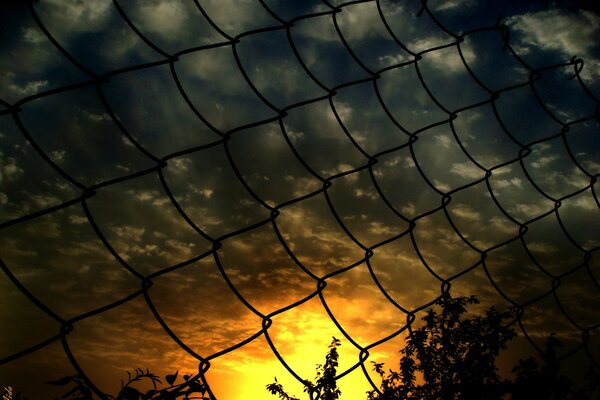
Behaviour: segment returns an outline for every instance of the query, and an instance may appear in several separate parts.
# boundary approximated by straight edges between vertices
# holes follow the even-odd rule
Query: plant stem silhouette
[[[183,375],[184,382],[175,385],[178,375],[178,371],[173,374],[165,375],[165,381],[169,386],[159,388],[156,384],[162,384],[161,379],[147,369],[145,371],[138,368],[133,375],[127,370],[128,379],[127,382],[121,382],[121,388],[115,397],[106,393],[104,396],[110,399],[121,400],[174,400],[178,399],[191,400],[214,400],[210,393],[205,385],[195,380],[190,379],[190,375]],[[94,399],[92,390],[88,387],[84,379],[77,375],[64,377],[55,381],[47,382],[47,384],[64,386],[62,385],[76,384],[73,387],[60,397],[61,399],[76,400],[92,400]],[[133,386],[134,383],[144,381],[151,381],[153,388],[143,392]]]
[[[310,400],[335,400],[339,399],[341,392],[337,385],[336,376],[336,372],[338,365],[339,354],[336,348],[342,344],[339,340],[333,337],[325,358],[325,363],[316,366],[316,375],[314,383],[308,380],[304,382],[305,387],[304,391],[308,393]],[[290,395],[285,391],[275,377],[275,382],[267,385],[266,388],[271,394],[278,395],[281,400],[300,400]]]

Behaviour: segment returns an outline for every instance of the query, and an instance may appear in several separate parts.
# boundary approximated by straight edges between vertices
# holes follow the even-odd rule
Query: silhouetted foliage
[[[445,399],[473,399],[484,400],[501,399],[508,389],[510,383],[499,375],[494,361],[501,351],[506,348],[506,343],[517,335],[509,325],[515,314],[510,311],[501,312],[492,307],[487,309],[483,315],[464,318],[468,305],[477,304],[478,300],[474,296],[453,298],[446,292],[437,303],[439,311],[431,307],[423,319],[425,325],[419,329],[413,330],[407,338],[405,347],[401,351],[400,367],[398,373],[390,370],[386,375],[382,364],[374,364],[374,369],[382,377],[381,392],[373,391],[369,393],[369,400],[414,399],[424,400]]]
[[[267,389],[271,394],[278,395],[281,400],[300,400],[296,397],[290,396],[283,388],[283,386],[279,383],[278,382],[276,376],[273,383],[267,385],[266,387]]]
[[[127,370],[128,379],[127,382],[121,382],[121,388],[118,394],[114,396],[107,394],[103,394],[108,398],[118,400],[174,400],[179,399],[188,400],[197,399],[214,400],[207,391],[207,387],[203,384],[194,380],[190,380],[190,375],[183,375],[184,382],[179,384],[175,384],[178,377],[178,370],[173,374],[165,375],[165,381],[169,386],[159,388],[156,384],[162,384],[161,379],[156,375],[152,373],[148,370],[136,369],[133,375]],[[84,379],[77,375],[64,377],[55,381],[47,382],[52,385],[65,385],[74,384],[76,385],[60,397],[61,399],[74,400],[92,400],[94,399],[92,390],[88,387]],[[144,381],[151,381],[153,388],[143,392],[133,386],[134,383]]]
[[[585,373],[584,378],[584,384],[579,387],[575,390],[573,395],[572,400],[600,400],[600,372],[594,367],[590,366]]]
[[[336,348],[342,344],[339,340],[333,337],[331,344],[329,346],[329,350],[325,358],[325,363],[316,366],[316,375],[314,383],[308,380],[304,382],[305,390],[309,395],[309,400],[335,400],[339,399],[341,392],[337,386],[336,378],[336,372],[338,365],[339,354]],[[281,400],[298,400],[298,398],[291,396],[285,391],[275,377],[275,382],[265,386],[271,394],[278,395]]]
[[[552,334],[546,340],[545,349],[538,359],[532,357],[520,359],[512,371],[515,379],[501,377],[496,366],[496,359],[509,341],[517,336],[512,324],[517,315],[513,310],[499,311],[492,306],[480,315],[467,315],[468,306],[480,303],[475,296],[454,298],[448,293],[444,293],[434,307],[428,309],[421,328],[411,330],[406,339],[406,345],[400,351],[399,371],[390,370],[385,371],[383,363],[373,363],[374,370],[381,378],[380,388],[367,393],[367,400],[600,400],[600,372],[591,366],[585,373],[583,384],[578,385],[560,373],[560,361],[557,351],[562,345],[561,341]],[[116,396],[104,395],[113,400],[214,400],[208,387],[187,375],[183,375],[183,382],[178,384],[179,371],[165,376],[166,387],[158,388],[163,383],[159,377],[148,370],[136,369],[134,374],[128,373],[128,382],[122,382],[120,391]],[[304,380],[304,392],[308,394],[309,400],[338,400],[341,395],[336,378],[339,357],[338,348],[342,343],[334,337],[325,358],[325,363],[316,365],[316,376],[314,381]],[[68,400],[93,400],[93,393],[82,377],[74,374],[48,383],[53,385],[72,386],[61,398]],[[281,400],[300,400],[286,392],[276,378],[273,383],[266,385],[266,389]],[[132,384],[146,380],[152,383],[153,388],[144,393]]]
[[[373,363],[375,372],[381,376],[381,388],[366,393],[369,400],[600,400],[600,374],[592,366],[585,374],[585,384],[576,387],[572,381],[560,373],[560,362],[556,350],[563,345],[553,334],[548,337],[539,361],[532,357],[520,359],[513,369],[514,380],[501,377],[496,366],[496,357],[506,348],[509,341],[517,336],[512,324],[517,314],[512,310],[500,311],[493,307],[488,308],[482,315],[466,316],[468,306],[480,303],[475,296],[454,298],[448,293],[444,293],[434,307],[430,308],[423,319],[424,325],[420,328],[411,331],[407,337],[405,347],[400,350],[401,356],[398,371],[390,370],[386,372],[383,363]],[[317,384],[305,382],[311,400],[322,399],[338,399],[340,394],[335,377],[337,362],[337,352],[335,348],[340,342],[333,341],[326,359],[334,362],[317,367]],[[286,392],[276,380],[266,388],[282,400],[299,400]],[[328,390],[312,391],[321,384]]]
[[[591,366],[585,372],[583,378],[583,384],[578,385],[560,373],[560,361],[557,356],[557,348],[562,347],[562,342],[553,335],[547,338],[544,351],[541,356],[541,365],[532,357],[519,361],[512,371],[517,377],[511,387],[511,400],[541,399],[558,400],[568,399],[573,400],[600,400],[600,374],[597,369]]]
[[[560,362],[557,357],[556,348],[562,347],[562,343],[552,334],[546,341],[545,350],[541,357],[543,361],[541,365],[532,357],[519,360],[518,364],[511,371],[517,375],[511,389],[511,399],[516,400],[523,400],[536,398],[551,399],[568,399],[572,389],[573,383],[564,376],[559,374],[560,366]]]

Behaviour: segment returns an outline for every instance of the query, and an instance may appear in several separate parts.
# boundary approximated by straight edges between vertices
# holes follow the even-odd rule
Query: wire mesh
[[[233,12],[216,3],[195,1],[176,11],[193,22],[176,30],[141,17],[143,5],[115,0],[102,6],[105,13],[118,16],[107,30],[79,35],[60,25],[73,16],[59,7],[44,1],[28,5],[30,26],[40,32],[32,41],[59,52],[63,63],[55,81],[13,101],[0,100],[2,126],[10,126],[27,142],[28,154],[44,164],[37,169],[65,187],[61,196],[45,197],[27,192],[35,204],[19,208],[7,202],[0,230],[5,242],[0,268],[13,286],[59,328],[50,336],[2,354],[1,364],[10,368],[16,361],[59,342],[74,369],[101,399],[106,397],[79,362],[70,339],[85,321],[140,301],[174,343],[199,363],[198,373],[193,378],[210,384],[206,376],[213,362],[260,339],[265,339],[278,362],[301,383],[305,378],[287,361],[271,333],[279,318],[316,300],[358,356],[337,378],[360,369],[374,388],[378,387],[369,374],[370,352],[402,335],[419,315],[457,282],[471,278],[492,286],[502,301],[518,308],[521,335],[542,352],[537,334],[530,334],[550,319],[563,321],[574,345],[565,350],[564,360],[586,353],[591,363],[599,365],[592,348],[599,317],[588,311],[598,296],[596,215],[600,206],[595,155],[583,142],[597,145],[598,101],[581,76],[584,62],[576,56],[563,63],[532,67],[512,48],[508,27],[500,21],[491,26],[454,33],[426,0],[402,5],[375,0],[335,3],[326,0],[293,6],[275,1],[237,2],[239,19],[229,23],[225,14]],[[213,293],[219,304],[231,300],[231,295],[260,322],[260,328],[235,342],[200,353],[188,334],[178,334],[165,315],[173,311],[156,304],[156,282],[190,269],[213,268],[229,293]],[[103,295],[68,311],[53,297],[44,294],[54,284],[60,287],[68,268],[51,271],[52,282],[27,285],[27,270],[10,249],[22,234],[37,259],[50,256],[38,242],[57,224],[64,234],[68,226],[89,226],[100,244],[93,252],[99,261],[115,264],[96,282],[81,283],[83,291],[103,290]],[[358,271],[367,274],[374,288],[403,317],[397,327],[375,340],[358,339],[328,300],[328,291]],[[157,245],[136,242],[135,231],[104,227],[102,213],[115,213],[125,221],[136,213],[134,200],[150,202],[163,210],[161,218],[176,221],[176,228],[164,235],[176,256],[131,263],[135,252],[152,254]],[[336,230],[350,244],[336,245],[326,228],[311,233],[313,241],[327,241],[330,261],[318,262],[307,255],[305,238],[298,238],[312,223],[327,214],[330,231]],[[478,67],[488,45],[476,47],[480,37],[493,37],[502,49],[502,57],[492,72]],[[432,283],[419,299],[403,297],[397,281],[412,286],[411,264]],[[433,38],[408,37],[416,33],[398,24],[398,13],[410,14],[416,29],[425,23],[439,35]],[[359,42],[371,33],[362,31],[358,14],[377,20],[377,36],[372,42]],[[287,293],[298,287],[293,299],[264,300],[259,292],[264,288]],[[546,166],[559,150],[567,167],[552,176]],[[268,259],[287,259],[290,282],[278,275],[281,265],[266,265]],[[103,35],[119,35],[124,48],[105,48]],[[281,146],[291,157],[270,162],[271,146]],[[74,254],[81,249],[57,239],[54,251]],[[567,112],[555,103],[577,91],[578,99],[565,101],[577,110]],[[265,286],[253,291],[244,282],[261,274]],[[314,46],[323,45],[330,59],[315,59]],[[82,140],[86,146],[75,146],[67,155],[58,146]],[[536,238],[552,236],[562,248],[549,247]],[[543,85],[570,85],[557,95]],[[168,93],[177,93],[179,105],[160,99]],[[398,246],[413,252],[413,261],[400,257]],[[377,119],[378,124],[366,124],[360,109]],[[507,262],[507,254],[520,254],[524,263]],[[387,220],[375,221],[368,213],[387,213]],[[139,181],[156,188],[151,192],[136,189]],[[184,171],[195,170],[197,182],[185,179]],[[436,238],[438,247],[431,249],[427,228]],[[461,161],[440,163],[442,153]],[[453,240],[454,252],[445,249],[442,240]],[[198,317],[196,331],[212,321]],[[451,170],[456,180],[444,183],[442,178]],[[365,310],[353,309],[354,315],[368,320]],[[52,7],[58,7],[63,19],[52,18]],[[96,132],[83,119],[103,126]],[[186,136],[178,126],[194,126]],[[44,177],[34,184],[50,186]],[[210,181],[211,189],[194,185]],[[138,42],[133,55],[124,56]],[[574,214],[573,206],[588,214]]]

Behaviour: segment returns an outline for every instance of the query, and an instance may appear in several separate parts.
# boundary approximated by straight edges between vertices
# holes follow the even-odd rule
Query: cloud
[[[33,44],[39,44],[47,40],[45,36],[42,32],[36,29],[30,28],[24,28],[22,31],[22,36],[24,41]]]
[[[452,143],[452,139],[447,135],[437,135],[434,137],[438,145],[442,146],[444,148],[449,148]]]
[[[446,75],[456,74],[461,72],[465,73],[466,69],[456,47],[452,47],[440,49],[423,54],[423,61],[432,67],[439,73]],[[421,51],[435,47],[440,45],[441,40],[437,35],[424,38],[420,38],[409,44],[409,48],[419,49]],[[461,51],[466,60],[469,60],[469,65],[473,65],[477,59],[476,55],[468,37],[461,46]]]
[[[202,2],[202,6],[218,26],[229,34],[233,35],[259,27],[273,25],[277,25],[277,23],[258,2],[247,0],[209,0]]]
[[[348,120],[353,114],[354,111],[352,107],[349,103],[341,102],[336,102],[335,105],[335,109],[341,120],[344,121]],[[328,116],[330,120],[337,123],[337,119],[336,119],[334,114],[329,112]]]
[[[304,132],[300,131],[295,131],[291,129],[286,129],[287,136],[288,136],[291,142],[295,144],[296,143],[304,138],[305,136]]]
[[[189,168],[193,163],[191,159],[186,157],[179,157],[168,161],[170,162],[169,163],[169,167],[171,171],[176,174],[187,172]]]
[[[82,225],[88,223],[88,219],[86,217],[77,215],[69,215],[69,222],[74,225]]]
[[[276,105],[280,107],[318,96],[322,91],[309,77],[295,58],[284,35],[280,32],[276,35],[268,34],[262,35],[257,38],[245,40],[240,47],[240,54],[251,80],[260,92]],[[256,54],[263,54],[268,58],[262,58]]]
[[[71,0],[50,0],[41,4],[48,13],[51,19],[55,20],[57,24],[63,29],[70,30],[76,32],[84,32],[99,31],[106,27],[110,19],[113,7],[111,2],[103,0],[91,0],[87,1]]]
[[[209,209],[205,207],[190,207],[185,209],[189,216],[190,215],[197,225],[203,229],[205,229],[208,227],[220,225],[224,224],[224,220],[221,215],[215,215],[214,211]]]
[[[543,214],[548,211],[552,208],[552,204],[549,201],[545,204],[534,204],[518,203],[508,209],[508,211],[511,215],[531,219]]]
[[[443,192],[448,192],[453,189],[452,188],[448,183],[434,179],[433,182],[434,186],[439,190]]]
[[[481,214],[469,206],[464,204],[459,204],[451,208],[452,213],[458,217],[466,220],[476,222],[481,220]]]
[[[470,162],[464,163],[453,163],[451,167],[450,172],[465,178],[474,179],[478,179],[484,176],[484,172],[475,165]]]
[[[208,199],[210,199],[212,196],[214,192],[212,189],[208,189],[204,188],[206,189],[200,189],[198,193],[204,197]]]
[[[522,180],[518,178],[513,178],[509,180],[508,179],[504,179],[494,180],[493,183],[494,187],[501,188],[499,189],[504,189],[510,187],[510,186],[521,187],[522,183]]]
[[[66,151],[64,150],[54,150],[49,153],[49,155],[50,159],[57,164],[61,165],[65,158]]]
[[[204,187],[200,188],[192,184],[190,184],[186,187],[188,188],[188,193],[198,194],[199,195],[206,199],[211,199],[215,191],[211,188]]]
[[[36,93],[45,88],[48,84],[48,80],[31,80],[22,84],[18,84],[14,82],[10,82],[7,87],[8,90],[21,97],[29,96]],[[14,77],[14,73],[8,73],[8,78]]]
[[[159,192],[155,190],[141,190],[139,191],[129,190],[125,193],[131,196],[134,196],[138,201],[143,202],[153,200],[157,197],[159,196]]]
[[[346,266],[363,257],[363,251],[351,241],[349,237],[344,233],[331,215],[326,202],[322,197],[309,199],[299,204],[283,208],[281,214],[277,219],[277,225],[292,251],[300,261],[314,272],[320,273],[327,272]]]
[[[107,113],[98,114],[92,113],[86,110],[82,110],[82,115],[87,118],[91,121],[95,122],[110,121],[112,120],[109,114]]]
[[[371,222],[368,229],[369,233],[376,235],[383,235],[390,236],[398,233],[399,230],[397,226],[390,226],[385,224],[381,222]]]
[[[294,184],[293,196],[298,197],[314,191],[318,190],[321,186],[320,182],[316,179],[304,177],[295,177],[291,175],[286,175],[284,179],[287,181],[292,181]]]
[[[244,94],[244,90],[249,90],[247,83],[243,79],[231,50],[228,46],[213,49],[190,53],[182,57],[180,61],[176,64],[177,71],[182,84],[185,88],[197,83],[192,81],[199,80],[206,84],[208,89],[218,90],[218,94],[212,101],[216,102],[214,106],[218,109],[223,95],[231,95],[240,96]],[[226,77],[228,78],[215,80],[216,77]],[[192,96],[192,101],[197,97]]]
[[[178,254],[183,255],[187,259],[191,258],[194,254],[194,250],[195,244],[190,242],[186,243],[177,240],[171,239],[167,239],[165,242],[166,245],[177,252]]]
[[[384,161],[384,165],[390,167],[396,166],[397,165],[401,162],[402,158],[401,156],[394,156],[394,157],[387,159]],[[412,166],[414,167],[414,163],[411,157],[406,157],[406,163],[412,162]]]
[[[528,249],[534,252],[545,253],[556,253],[560,250],[557,247],[545,242],[532,242],[527,244]]]
[[[179,32],[182,26],[188,18],[182,5],[180,0],[164,0],[160,1],[148,2],[140,6],[140,12],[141,16],[147,24],[147,29],[153,32],[159,33],[168,38],[176,36]]]
[[[8,35],[1,45],[3,56],[0,60],[0,84],[3,88],[3,99],[10,102],[15,101],[23,97],[32,95],[48,88],[52,81],[55,85],[60,79],[52,75],[62,68],[65,74],[73,73],[72,69],[64,69],[64,57],[56,51],[51,43],[33,21],[21,20],[15,17],[14,20],[19,22],[20,27],[16,27],[15,32],[20,32],[20,36],[15,35],[14,40],[10,40]]]
[[[584,192],[585,195],[579,195],[571,198],[565,203],[569,206],[571,206],[590,211],[594,211],[599,209],[596,202],[594,199],[593,195],[586,195],[590,192]]]
[[[379,14],[375,2],[371,3],[357,4],[350,7],[345,7],[338,17],[338,22],[346,40],[354,41],[362,41],[369,38],[378,37],[385,38],[389,37],[389,33],[387,32]],[[392,3],[388,5],[388,9],[386,13],[389,17],[390,13],[396,14],[403,11],[403,7]],[[394,8],[390,8],[392,5]]]
[[[141,242],[143,234],[145,233],[145,228],[139,228],[131,226],[120,226],[113,229],[113,230],[117,235],[118,237],[126,239],[132,241],[137,242]]]
[[[408,202],[408,203],[403,206],[402,206],[401,210],[400,210],[402,214],[408,215],[410,216],[414,216],[416,212],[417,211],[415,206],[412,202]]]
[[[538,168],[543,168],[545,167],[549,164],[558,159],[558,156],[553,155],[551,156],[546,156],[537,158],[537,160],[531,163],[532,166],[537,169]]]
[[[433,6],[433,11],[443,11],[459,9],[470,8],[478,4],[476,0],[446,0],[437,4]]]
[[[586,67],[581,74],[584,79],[592,79],[600,77],[600,61],[591,53],[598,41],[600,30],[600,16],[588,11],[581,10],[577,13],[569,13],[556,9],[552,9],[533,13],[527,13],[510,17],[506,22],[509,27],[520,34],[516,49],[526,54],[536,48],[547,51],[556,52],[567,58],[574,56],[582,57],[586,62]]]
[[[347,163],[339,163],[332,168],[328,169],[322,169],[319,171],[323,176],[327,176],[327,177],[351,170],[356,167],[354,167]]]
[[[9,181],[13,181],[20,177],[24,172],[24,170],[16,164],[16,160],[12,157],[8,157],[2,164],[0,168],[0,182],[5,179]]]
[[[588,170],[596,174],[600,172],[600,163],[592,160],[584,160],[583,163],[584,167]]]
[[[387,54],[382,56],[378,56],[378,61],[380,66],[383,67],[391,65],[396,65],[409,60],[410,57],[406,54],[402,53],[394,55]]]
[[[50,207],[61,203],[60,199],[54,196],[50,195],[35,195],[31,198],[35,204],[40,208],[48,208]]]
[[[497,231],[501,233],[510,234],[517,234],[517,225],[513,222],[506,218],[495,216],[489,220],[489,225]]]
[[[378,193],[374,190],[364,190],[362,189],[358,188],[354,190],[354,195],[358,198],[367,198],[371,200],[375,200],[379,198],[379,197]]]

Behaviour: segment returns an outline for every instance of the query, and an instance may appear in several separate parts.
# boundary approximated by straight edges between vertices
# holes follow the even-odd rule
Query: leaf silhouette
[[[173,385],[178,375],[178,371],[177,370],[175,374],[167,375],[165,377],[166,382],[170,385]]]

